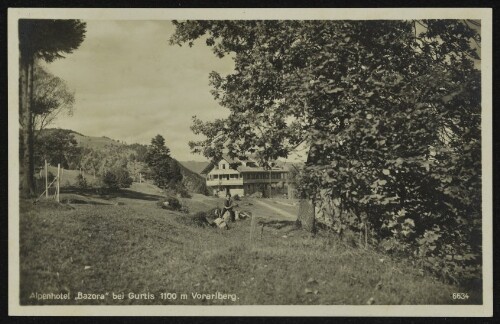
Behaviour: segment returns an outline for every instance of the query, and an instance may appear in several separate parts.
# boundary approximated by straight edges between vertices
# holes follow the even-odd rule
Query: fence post
[[[60,191],[60,164],[58,164],[57,174],[56,189],[56,200],[59,204],[60,200],[60,195],[59,197]]]
[[[48,200],[48,171],[47,160],[45,160],[45,196]]]

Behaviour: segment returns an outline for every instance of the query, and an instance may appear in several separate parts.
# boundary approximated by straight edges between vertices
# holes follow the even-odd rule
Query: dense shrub
[[[105,187],[110,189],[127,188],[132,184],[132,179],[129,174],[129,172],[125,169],[117,169],[106,172],[102,180]]]
[[[237,194],[236,194],[232,197],[234,201],[240,201],[241,200],[239,195]]]
[[[119,183],[116,175],[112,172],[106,172],[102,179],[102,181],[105,187],[109,189],[118,189],[119,187]]]
[[[115,174],[120,188],[129,188],[131,185],[133,181],[127,169],[118,169],[113,171]]]

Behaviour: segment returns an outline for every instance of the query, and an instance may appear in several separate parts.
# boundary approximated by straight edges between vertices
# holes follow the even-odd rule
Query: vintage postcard
[[[492,9],[112,9],[12,8],[8,10],[9,122],[9,315],[279,316],[492,316]]]

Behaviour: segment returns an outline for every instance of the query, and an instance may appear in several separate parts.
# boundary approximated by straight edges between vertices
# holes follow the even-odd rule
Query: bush
[[[105,187],[109,189],[117,189],[119,188],[119,184],[118,180],[116,176],[113,172],[106,172],[102,180]]]
[[[127,169],[118,169],[114,171],[120,188],[129,188],[131,185],[133,181]]]
[[[105,187],[111,189],[127,188],[131,185],[133,180],[130,176],[129,172],[125,169],[117,169],[110,171],[106,172],[102,180]]]
[[[236,193],[233,197],[233,200],[238,201],[240,201],[241,200],[239,195],[237,194]]]

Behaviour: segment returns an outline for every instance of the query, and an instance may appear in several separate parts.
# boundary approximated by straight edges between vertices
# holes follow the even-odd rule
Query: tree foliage
[[[158,135],[153,138],[146,154],[145,160],[151,171],[151,176],[153,179],[155,184],[161,188],[165,189],[170,186],[173,186],[182,180],[182,175],[179,167],[177,163],[170,155],[170,151],[168,147],[166,147],[164,138],[160,135]]]
[[[33,131],[35,135],[52,122],[61,112],[65,112],[69,115],[71,115],[75,97],[74,91],[69,90],[64,80],[51,74],[43,67],[37,64],[34,68],[34,89],[32,105],[32,113],[33,121],[32,123]]]
[[[197,21],[175,22],[176,32],[170,40],[172,44],[191,44],[198,38],[206,35],[206,43],[219,58],[229,54],[235,62],[235,71],[225,77],[213,71],[210,75],[213,95],[230,113],[228,118],[205,122],[194,117],[193,132],[204,135],[204,140],[190,143],[192,150],[210,158],[217,157],[225,146],[234,157],[254,153],[264,162],[287,156],[301,143],[309,147],[308,160],[301,181],[302,191],[315,200],[318,208],[332,200],[338,201],[343,213],[332,214],[333,228],[340,232],[346,229],[365,231],[368,227],[374,231],[372,239],[393,252],[416,256],[431,269],[438,270],[448,278],[475,272],[479,268],[481,245],[481,165],[480,130],[481,96],[480,72],[475,66],[479,61],[480,37],[476,22],[460,20],[424,20],[420,21]]]
[[[20,133],[20,147],[22,151],[21,160],[21,193],[25,196],[30,196],[34,194],[34,188],[33,173],[34,167],[33,144],[34,140],[33,133],[33,120],[34,74],[35,60],[41,59],[47,62],[51,62],[58,58],[64,58],[63,54],[71,53],[78,48],[84,39],[86,30],[86,24],[78,20],[23,19],[19,19],[18,23],[20,60],[19,69],[20,67],[19,92],[20,104],[19,108],[21,132]]]
[[[86,28],[86,23],[79,20],[65,20],[43,19],[19,19],[19,30],[20,50],[22,59],[40,58],[47,62],[51,62],[60,58],[64,58],[64,54],[71,54],[74,50],[78,48],[85,38]]]
[[[75,139],[73,134],[65,130],[59,129],[52,129],[49,131],[41,132],[39,136],[37,136],[35,144],[35,161],[37,166],[43,166],[46,159],[49,164],[54,165],[61,164],[61,167],[68,169],[69,168],[74,167],[74,161],[81,155],[81,149]]]

